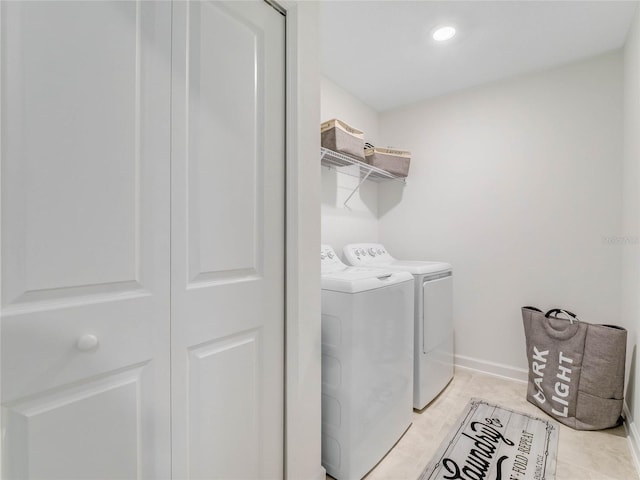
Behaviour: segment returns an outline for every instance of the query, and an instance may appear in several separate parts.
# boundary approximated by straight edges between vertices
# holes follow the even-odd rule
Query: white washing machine
[[[442,391],[453,377],[453,329],[452,306],[452,268],[450,264],[441,262],[413,261],[400,261],[391,256],[383,245],[375,243],[361,243],[346,245],[343,251],[346,262],[351,265],[372,267],[396,271],[409,271],[415,279],[414,383],[413,407],[421,410]]]
[[[328,244],[321,247],[322,284],[322,464],[330,475],[339,480],[358,480],[368,473],[394,445],[410,425],[412,420],[413,362],[413,276],[407,272],[390,271],[345,266]]]

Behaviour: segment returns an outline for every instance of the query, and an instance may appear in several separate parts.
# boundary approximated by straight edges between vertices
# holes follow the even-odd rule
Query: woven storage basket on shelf
[[[325,148],[348,155],[362,161],[365,161],[364,152],[364,133],[361,131],[350,126],[346,123],[337,119],[332,119],[321,124],[321,145]]]
[[[411,152],[402,150],[379,147],[365,148],[365,159],[367,163],[373,166],[384,170],[395,175],[402,177],[406,177],[408,174],[411,156]]]

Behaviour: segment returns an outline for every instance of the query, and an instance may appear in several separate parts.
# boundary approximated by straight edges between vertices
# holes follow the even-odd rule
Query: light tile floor
[[[454,378],[443,392],[421,412],[414,411],[412,425],[396,445],[376,467],[366,476],[366,480],[416,480],[438,448],[441,442],[464,409],[470,398],[474,397],[497,403],[506,407],[544,417],[545,413],[526,401],[526,384],[457,368]],[[623,480],[640,479],[633,463],[626,434],[623,426],[603,431],[576,431],[561,424],[560,428],[556,480]]]

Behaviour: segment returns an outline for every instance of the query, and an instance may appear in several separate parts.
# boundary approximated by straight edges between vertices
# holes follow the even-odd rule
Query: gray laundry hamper
[[[545,313],[534,307],[523,307],[522,312],[529,369],[528,378],[527,400],[563,424],[578,430],[596,430],[609,428],[620,424],[623,404],[627,330],[618,326],[589,324],[578,320],[574,314],[566,310],[554,309]]]

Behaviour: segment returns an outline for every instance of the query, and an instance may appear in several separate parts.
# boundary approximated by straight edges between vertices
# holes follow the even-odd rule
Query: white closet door
[[[173,470],[175,478],[231,479],[236,478],[282,478],[283,466],[284,171],[284,17],[263,1],[237,2],[175,2],[173,11],[172,206],[172,384]]]
[[[72,479],[167,478],[170,474],[169,349],[170,73],[171,4],[163,2],[77,1],[1,2],[1,40],[2,312],[2,400],[3,478]]]

